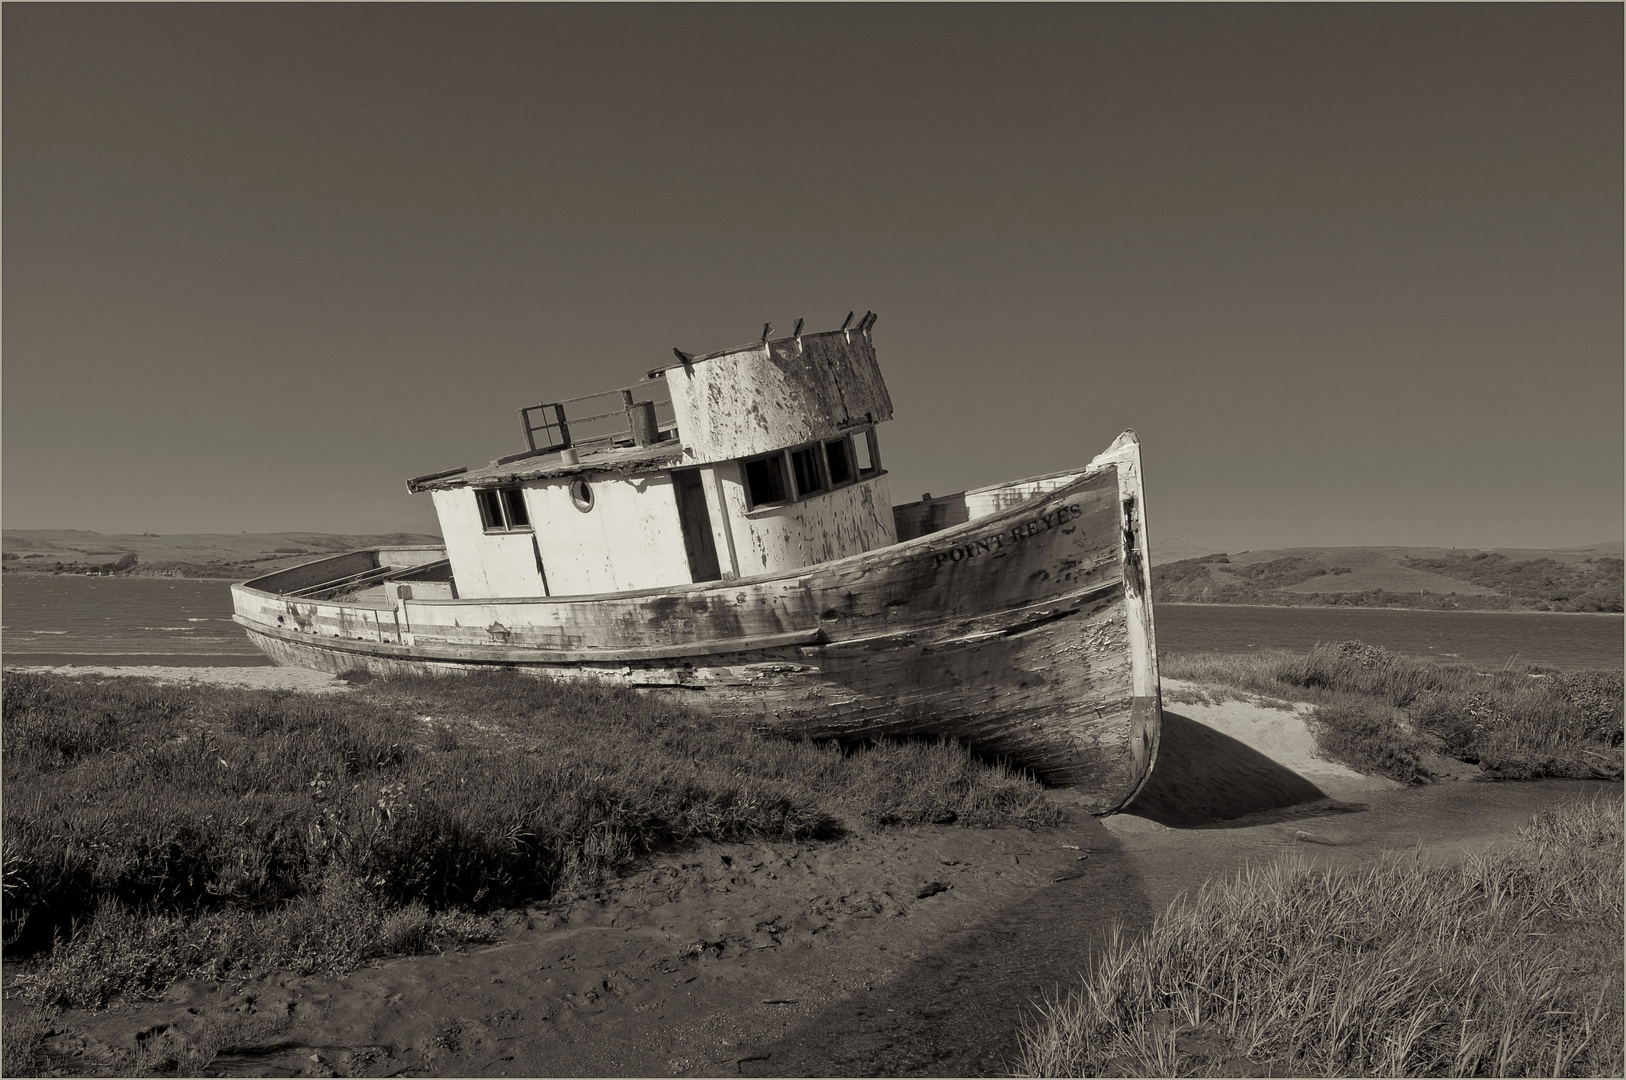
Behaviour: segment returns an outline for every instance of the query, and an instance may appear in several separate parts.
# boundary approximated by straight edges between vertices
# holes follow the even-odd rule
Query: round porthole
[[[594,502],[593,492],[588,482],[584,480],[577,480],[572,482],[569,489],[573,503],[578,510],[585,512],[592,510]]]

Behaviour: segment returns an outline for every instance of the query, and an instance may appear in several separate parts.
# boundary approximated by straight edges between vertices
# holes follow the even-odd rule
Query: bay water
[[[214,580],[68,575],[6,574],[0,584],[0,655],[7,664],[42,664],[212,666],[270,665],[233,621],[230,582]]]
[[[1317,644],[1358,640],[1396,652],[1444,663],[1472,664],[1481,670],[1521,669],[1529,663],[1564,670],[1621,668],[1626,647],[1626,625],[1621,614],[1575,614],[1536,612],[1488,612],[1336,607],[1281,607],[1214,604],[1162,604],[1154,609],[1154,628],[1160,654],[1205,652],[1240,653],[1272,649],[1306,652]]]
[[[1565,670],[1621,667],[1626,628],[1621,615],[1165,604],[1155,608],[1155,631],[1160,653],[1244,653],[1265,649],[1306,651],[1318,643],[1360,640],[1413,656],[1488,669],[1536,664]],[[229,582],[181,579],[6,574],[0,587],[0,657],[12,664],[138,664],[242,666],[268,663],[233,622]]]

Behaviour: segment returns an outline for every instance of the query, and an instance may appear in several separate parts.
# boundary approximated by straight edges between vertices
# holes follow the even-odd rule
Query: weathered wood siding
[[[1066,472],[1015,481],[969,490],[964,495],[968,519],[973,521],[1017,507],[1038,497],[1063,488],[1075,482],[1082,474],[1079,469]]]
[[[265,575],[252,582],[253,587],[272,593],[294,592],[335,581],[377,568],[396,567],[403,569],[441,563],[447,558],[445,548],[423,545],[369,549],[344,553],[291,567]],[[444,566],[428,572],[430,580],[447,581],[448,571]]]
[[[537,557],[532,532],[488,533],[484,530],[473,488],[434,490],[432,496],[460,597],[536,597],[548,593],[537,567]]]
[[[909,540],[968,522],[970,518],[964,492],[948,496],[896,505],[892,508],[895,530],[900,540]]]
[[[574,477],[527,484],[524,488],[551,595],[575,595],[653,588],[690,583],[691,575],[684,546],[671,475],[663,472],[631,476],[599,474],[586,477],[594,496],[591,510],[581,511],[573,504],[569,489]]]
[[[1155,754],[1155,725],[1147,742],[1135,727],[1136,707],[1120,583],[1107,583],[1099,593],[1072,597],[1005,619],[968,620],[966,624],[846,643],[739,647],[724,655],[552,663],[510,660],[538,674],[556,678],[583,678],[672,693],[686,705],[748,720],[763,730],[798,737],[842,739],[939,735],[957,737],[980,752],[1031,769],[1051,783],[1076,786],[1098,813],[1116,809],[1137,791]],[[250,637],[277,662],[340,672],[358,666],[382,675],[470,672],[479,664],[431,650],[370,643],[358,632],[351,654],[315,645],[310,634],[251,632]]]
[[[882,475],[790,504],[749,511],[739,468],[717,468],[730,523],[739,577],[775,573],[813,566],[894,544],[898,540],[893,527],[887,479]]]
[[[907,540],[1014,508],[1041,495],[1064,487],[1078,479],[1080,471],[1072,470],[969,490],[946,496],[893,506],[892,510],[898,539]]]
[[[741,570],[735,537],[736,529],[725,483],[732,482],[737,489],[740,483],[739,465],[731,461],[701,467],[700,473],[722,578],[728,581],[747,575]]]
[[[316,586],[378,567],[380,563],[378,553],[370,549],[336,555],[291,567],[257,579],[255,586],[273,592],[289,592]]]
[[[850,329],[770,341],[761,346],[701,359],[686,367],[671,367],[665,374],[688,464],[705,464],[764,453],[816,439],[831,438],[853,428],[891,419],[892,408],[868,334]]]
[[[407,546],[376,549],[378,565],[405,567],[420,566],[441,561],[446,559],[445,548],[422,545]]]

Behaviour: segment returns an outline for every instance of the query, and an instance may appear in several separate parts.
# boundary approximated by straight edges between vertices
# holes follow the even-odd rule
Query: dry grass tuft
[[[1559,1075],[1620,1076],[1623,1068],[1622,805],[1618,797],[1574,804],[1538,815],[1511,846],[1451,867],[1430,867],[1415,856],[1392,857],[1362,872],[1316,871],[1294,860],[1245,873],[1176,903],[1140,938],[1115,934],[1080,987],[1065,1000],[1050,1003],[1025,1037],[1019,1076],[1093,1076],[1256,1075],[1268,1063],[1277,1075]]]
[[[1159,659],[1164,675],[1316,704],[1321,746],[1331,756],[1361,770],[1412,783],[1426,779],[1425,758],[1433,752],[1476,763],[1505,780],[1551,777],[1620,779],[1622,774],[1623,696],[1621,671],[1550,672],[1534,668],[1483,674],[1467,667],[1417,660],[1357,641],[1316,647],[1307,654],[1268,652],[1245,655],[1177,655]]]

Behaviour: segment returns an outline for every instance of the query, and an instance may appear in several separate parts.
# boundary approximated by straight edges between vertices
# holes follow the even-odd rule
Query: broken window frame
[[[522,487],[517,486],[474,488],[476,504],[485,534],[495,534],[533,531]]]
[[[856,480],[858,476],[854,458],[852,437],[844,435],[838,438],[824,441],[824,456],[826,464],[826,476],[832,489],[844,486]],[[838,478],[838,460],[842,475]]]
[[[863,437],[868,459],[868,467],[862,466],[855,454],[852,459],[855,470],[855,475],[858,480],[868,479],[880,475],[883,471],[878,445],[876,429],[872,426],[847,436],[856,443],[858,436]]]
[[[831,489],[822,441],[787,449],[797,501],[827,492]]]
[[[788,459],[784,450],[768,454],[739,459],[740,475],[746,498],[748,510],[754,510],[763,507],[785,505],[795,501]],[[768,477],[781,494],[778,498],[757,499],[757,490],[751,476],[751,467],[760,464],[767,465]],[[773,467],[774,462],[778,466],[776,475]]]

